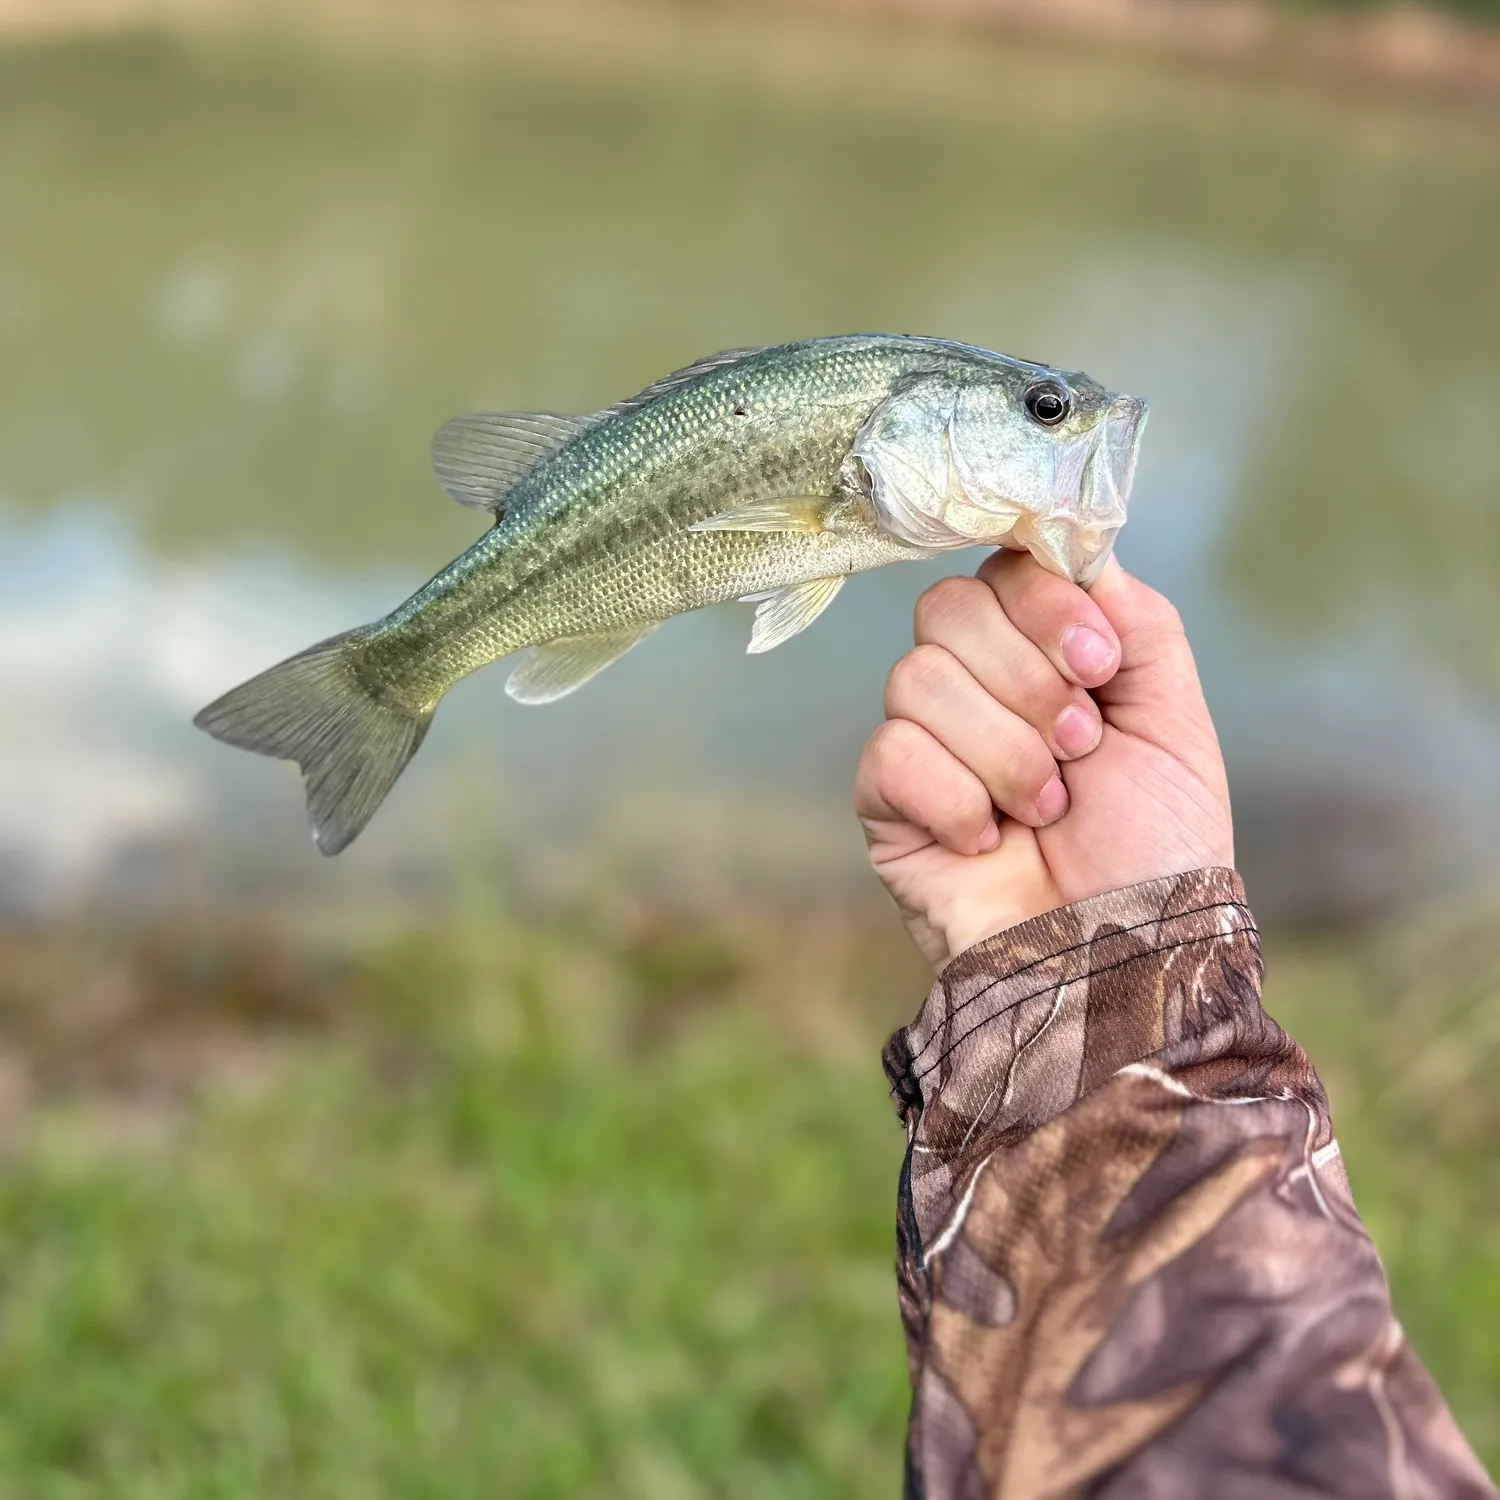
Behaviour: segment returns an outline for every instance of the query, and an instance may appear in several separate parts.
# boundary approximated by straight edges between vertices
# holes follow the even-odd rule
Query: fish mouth
[[[1094,422],[1083,431],[1039,446],[1033,434],[1009,430],[982,401],[969,410],[965,393],[948,388],[901,393],[877,407],[858,434],[850,453],[853,485],[868,495],[881,528],[913,547],[929,553],[981,544],[1029,550],[1046,569],[1088,587],[1098,578],[1123,527],[1147,410],[1145,401],[1129,396],[1110,396]]]
[[[1074,494],[1057,494],[1051,516],[1022,516],[1014,528],[1014,542],[1029,549],[1045,567],[1087,588],[1096,581],[1112,553],[1115,539],[1125,520],[1148,409],[1143,399],[1127,396],[1115,396],[1094,429]]]

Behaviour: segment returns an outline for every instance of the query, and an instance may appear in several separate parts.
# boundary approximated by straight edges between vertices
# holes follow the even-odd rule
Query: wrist
[[[1051,880],[1017,882],[1012,874],[1001,875],[998,869],[990,879],[971,880],[943,900],[929,905],[923,913],[908,916],[907,925],[924,956],[938,972],[962,952],[995,935],[1028,920],[1068,904],[1071,898]]]

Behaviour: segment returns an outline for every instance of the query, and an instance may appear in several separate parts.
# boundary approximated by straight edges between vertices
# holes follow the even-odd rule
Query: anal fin
[[[832,602],[846,580],[841,576],[816,579],[777,590],[762,597],[756,610],[748,653],[757,654],[771,650],[809,626]]]
[[[652,621],[608,632],[558,637],[551,641],[527,648],[518,655],[517,663],[506,684],[506,693],[517,702],[530,705],[545,704],[566,696],[612,664],[656,629],[660,622]]]

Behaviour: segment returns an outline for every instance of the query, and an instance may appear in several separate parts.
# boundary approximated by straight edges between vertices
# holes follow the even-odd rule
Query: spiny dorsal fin
[[[726,350],[699,360],[656,381],[642,391],[591,416],[571,416],[552,413],[498,412],[474,413],[452,419],[437,431],[432,444],[432,463],[440,486],[458,503],[503,514],[505,494],[539,462],[583,429],[601,419],[631,412],[699,378],[762,352],[761,346]]]
[[[699,378],[762,353],[771,346],[748,346],[722,351],[702,358],[657,380],[635,395],[619,402],[599,413],[600,417],[629,413]]]
[[[754,619],[748,653],[757,654],[773,649],[807,627],[830,605],[846,580],[842,575],[797,584],[760,596]]]
[[[432,441],[432,463],[438,483],[451,498],[462,504],[502,514],[506,493],[540,461],[590,423],[593,418],[540,412],[479,412],[453,418],[440,428]]]
[[[660,622],[652,621],[610,632],[562,637],[526,649],[518,655],[517,664],[506,684],[507,695],[524,704],[545,704],[567,695],[612,664],[657,628]]]

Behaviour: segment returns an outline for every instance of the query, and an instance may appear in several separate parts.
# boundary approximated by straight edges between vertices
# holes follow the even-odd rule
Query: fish
[[[585,417],[546,412],[479,412],[447,421],[432,441],[435,479],[453,500],[489,513],[494,522],[478,541],[384,618],[316,644],[229,691],[198,713],[194,724],[226,744],[299,763],[313,839],[323,855],[339,854],[363,830],[423,741],[440,700],[466,674],[519,652],[505,689],[521,704],[546,704],[573,692],[645,639],[667,618],[719,602],[755,601],[749,652],[768,652],[811,625],[853,573],[980,543],[1028,549],[1050,570],[1087,585],[1099,574],[1125,518],[1147,406],[1138,398],[1112,393],[1087,376],[928,336],[868,334],[721,351],[664,377],[628,399]]]

